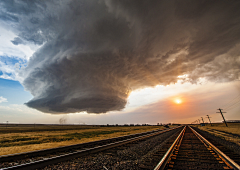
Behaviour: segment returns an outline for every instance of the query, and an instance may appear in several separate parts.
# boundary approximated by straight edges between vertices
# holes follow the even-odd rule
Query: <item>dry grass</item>
[[[218,124],[213,124],[213,126],[209,125],[211,124],[206,124],[206,126],[202,126],[202,127],[198,125],[198,128],[202,130],[206,131],[214,135],[224,139],[228,141],[234,142],[240,146],[240,123],[228,123],[228,127],[226,127],[224,123],[220,123]]]
[[[76,126],[72,126],[73,130],[69,130],[70,128],[69,126],[65,126],[57,127],[58,129],[56,131],[56,127],[49,127],[49,130],[46,125],[45,127],[35,128],[36,131],[20,133],[23,131],[27,131],[33,128],[22,127],[18,129],[16,127],[12,127],[20,132],[16,133],[8,133],[12,131],[11,127],[5,128],[0,128],[0,133],[2,133],[0,137],[0,155],[4,155],[25,152],[56,147],[74,144],[82,143],[104,139],[121,136],[125,135],[132,134],[159,129],[165,128],[161,126],[129,126],[123,127],[125,126],[112,127],[88,126],[83,128],[79,126],[79,129],[76,130]],[[54,129],[52,132],[50,128]],[[8,129],[5,132],[4,129]],[[43,131],[40,130],[43,129]]]

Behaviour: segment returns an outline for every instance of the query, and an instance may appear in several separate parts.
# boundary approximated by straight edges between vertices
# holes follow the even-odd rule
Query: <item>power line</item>
[[[225,108],[226,109],[227,109],[235,105],[240,102],[240,100],[232,104]]]
[[[240,105],[236,105],[236,106],[228,109],[227,111],[229,111],[239,106]]]
[[[223,106],[225,110],[233,105],[234,105],[240,101],[240,94],[237,96],[229,102]]]
[[[238,95],[228,102],[224,105],[222,106],[225,107],[226,106],[239,97],[240,97],[240,94],[238,94]]]
[[[225,109],[225,110],[229,110],[236,107],[238,106],[240,105],[236,105],[240,103],[240,99],[239,101],[226,108]],[[234,106],[235,106],[235,107],[234,107]]]

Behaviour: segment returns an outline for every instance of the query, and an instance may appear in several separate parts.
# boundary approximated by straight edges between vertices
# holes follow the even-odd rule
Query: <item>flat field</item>
[[[208,132],[214,135],[224,139],[228,141],[234,142],[240,146],[240,123],[227,123],[228,127],[223,123],[214,123],[212,127],[210,124],[205,124],[205,126],[195,125],[193,126],[197,126],[200,129]]]
[[[74,144],[82,143],[104,139],[126,135],[132,134],[154,130],[159,129],[164,129],[164,126],[115,126],[109,127],[105,126],[83,125],[36,125],[32,124],[22,125],[8,125],[0,124],[0,155],[4,155],[25,152],[56,147]]]

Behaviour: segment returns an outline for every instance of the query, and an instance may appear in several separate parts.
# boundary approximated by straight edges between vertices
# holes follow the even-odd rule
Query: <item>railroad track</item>
[[[193,127],[194,130],[196,131],[215,146],[229,157],[235,162],[239,165],[240,165],[240,155],[239,146],[237,146],[237,144],[230,142],[228,142],[220,138],[218,138],[215,136],[209,134],[209,133]]]
[[[161,170],[165,169],[169,170],[174,169],[180,170],[185,169],[214,169],[212,170],[219,169],[240,169],[240,166],[231,159],[216,147],[189,126],[186,126],[181,132],[158,164],[153,170]]]
[[[114,138],[81,144],[73,145],[63,147],[41,150],[37,151],[18,154],[9,155],[1,156],[0,159],[1,165],[2,170],[19,169],[17,170],[24,169],[38,169],[53,164],[58,164],[56,163],[67,161],[76,158],[100,152],[132,143],[134,143],[145,140],[152,137],[172,131],[177,129],[181,127],[176,127],[176,128],[165,130],[160,130],[142,133],[130,135]]]

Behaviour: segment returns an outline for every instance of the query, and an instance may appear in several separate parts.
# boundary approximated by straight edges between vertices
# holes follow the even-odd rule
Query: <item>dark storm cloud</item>
[[[122,1],[101,0],[103,1],[1,1],[1,7],[2,11],[0,16],[6,16],[2,21],[14,24],[13,29],[24,42],[28,41],[43,45],[31,58],[27,66],[21,73],[24,79],[23,86],[32,93],[34,98],[26,104],[43,112],[54,113],[64,113],[84,111],[91,113],[103,113],[108,111],[124,109],[128,95],[132,90],[160,84],[165,85],[178,81],[178,75],[189,74],[189,81],[196,82],[199,78],[204,77],[212,81],[228,81],[239,80],[240,47],[240,1],[192,1],[188,0],[162,1],[157,0],[149,1],[142,0]]]
[[[15,45],[24,44],[23,40],[21,38],[17,37],[15,37],[14,40],[10,41]]]

